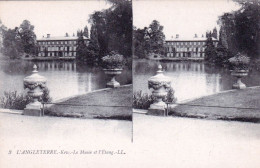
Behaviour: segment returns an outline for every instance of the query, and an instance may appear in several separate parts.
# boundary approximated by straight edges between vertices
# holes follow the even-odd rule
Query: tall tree
[[[216,49],[213,43],[212,37],[212,33],[210,33],[212,32],[208,33],[208,35],[205,46],[205,60],[209,62],[214,63],[216,62],[216,55],[217,57],[216,53]]]
[[[24,20],[17,30],[18,34],[19,35],[23,45],[23,51],[27,54],[36,54],[36,36],[34,32],[34,27],[28,20]]]
[[[223,65],[227,63],[228,63],[228,59],[233,56],[228,52],[227,48],[223,45],[223,43],[222,36],[219,36],[219,40],[216,50],[215,64],[219,65]]]
[[[21,57],[21,53],[23,52],[23,46],[22,42],[20,38],[17,34],[16,27],[16,29],[9,29],[5,31],[3,31],[3,51],[4,55],[9,57],[11,59],[16,59]]]
[[[98,37],[97,30],[95,26],[91,26],[91,30],[90,39],[87,49],[88,48],[89,55],[91,62],[95,63],[96,64],[101,61],[101,57],[102,58],[100,54],[99,55],[100,47],[98,41]]]
[[[228,50],[232,52],[232,53],[243,52],[245,53],[252,58],[259,58],[260,52],[260,2],[255,0],[250,1],[238,0],[241,6],[242,7],[238,10],[230,13],[226,13],[220,17],[219,22],[221,26],[225,32],[227,36]]]
[[[142,29],[135,29],[134,27],[133,36],[133,50],[134,56],[138,57],[139,58],[145,58],[147,56],[149,48],[148,47],[148,42],[146,37],[147,27],[146,27]]]
[[[88,28],[89,27],[85,26],[83,31],[83,35],[87,38],[89,38],[89,35]]]
[[[164,49],[164,44],[165,36],[163,32],[163,26],[161,26],[159,22],[155,20],[153,20],[151,24],[149,26],[146,32],[146,36],[148,39],[149,50],[148,52],[152,53],[163,54],[165,50]]]
[[[216,39],[218,38],[217,30],[216,27],[215,27],[212,32],[212,37]]]
[[[224,30],[221,26],[220,28],[219,33],[219,44],[220,42],[222,46],[223,45],[227,50],[228,48],[227,35],[225,29]]]
[[[90,22],[92,26],[94,26],[97,32],[97,36],[99,47],[100,45],[100,53],[99,51],[100,56],[104,56],[109,53],[108,47],[109,37],[107,31],[108,26],[106,24],[106,19],[105,12],[97,11],[90,16],[89,22]]]
[[[127,0],[115,1],[111,0],[112,6],[108,9],[101,11],[94,12],[91,16],[89,21],[92,25],[96,27],[98,36],[98,40],[100,48],[100,55],[103,56],[111,52],[111,51],[115,51],[125,56],[126,57],[130,57],[131,59],[132,53],[132,10],[131,1]]]
[[[3,24],[0,18],[0,51],[2,54],[3,50],[3,40],[4,32],[8,31],[7,30],[7,29]]]
[[[79,62],[86,62],[86,53],[87,47],[84,41],[83,31],[82,33],[82,31],[78,31],[77,47],[76,50],[76,61]]]

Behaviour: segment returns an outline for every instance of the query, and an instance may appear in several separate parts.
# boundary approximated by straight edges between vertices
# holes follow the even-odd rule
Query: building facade
[[[47,34],[47,37],[42,37],[42,38],[37,40],[37,43],[39,47],[38,50],[38,57],[76,57],[77,39],[79,38],[75,36],[69,37],[70,36],[58,37],[51,37],[50,34]],[[84,36],[85,43],[88,44],[88,39],[85,37]]]
[[[205,55],[205,46],[207,38],[202,35],[202,37],[197,37],[197,35],[190,39],[179,38],[179,36],[177,33],[176,37],[165,41],[166,53],[166,57],[169,58],[195,58],[204,59]],[[217,46],[218,40],[214,38],[212,38],[214,46]]]

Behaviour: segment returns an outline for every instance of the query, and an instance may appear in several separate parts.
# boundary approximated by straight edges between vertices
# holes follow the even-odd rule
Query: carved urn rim
[[[171,79],[163,74],[162,67],[160,64],[158,67],[158,71],[157,71],[155,76],[150,77],[148,80],[148,82],[156,82],[154,83],[159,82],[166,83],[170,82],[171,84]]]
[[[163,74],[162,67],[160,64],[158,67],[158,71],[157,71],[155,76],[150,77],[148,80],[148,88],[158,89],[162,87],[165,87],[166,89],[171,87],[171,79]]]
[[[41,83],[46,83],[47,81],[47,79],[43,76],[39,75],[37,69],[37,67],[34,63],[33,69],[35,70],[33,70],[31,75],[24,78],[24,83],[30,84]]]

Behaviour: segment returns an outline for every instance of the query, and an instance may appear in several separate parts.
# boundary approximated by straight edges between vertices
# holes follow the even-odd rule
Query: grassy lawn
[[[231,92],[221,93],[214,95],[208,96],[201,98],[186,103],[184,104],[194,105],[217,106],[231,107],[250,108],[259,108],[259,109],[247,109],[227,108],[209,107],[193,106],[183,105],[179,105],[174,108],[170,110],[169,114],[171,115],[187,117],[202,118],[216,119],[233,120],[241,121],[260,122],[260,93],[260,88],[248,88],[243,90],[236,90]]]
[[[72,98],[68,100],[58,103],[61,104],[75,104],[75,106],[67,105],[53,105],[46,110],[44,114],[55,116],[69,117],[88,118],[112,119],[128,120],[132,120],[132,86],[126,86],[128,87],[123,87],[100,91],[87,94]],[[114,106],[128,106],[126,107],[112,107]],[[78,105],[86,105],[84,106],[76,106]]]

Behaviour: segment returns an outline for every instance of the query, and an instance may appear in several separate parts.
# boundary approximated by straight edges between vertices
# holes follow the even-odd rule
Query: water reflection
[[[47,78],[47,84],[50,91],[51,97],[55,100],[79,94],[81,94],[98,89],[105,88],[106,83],[109,79],[104,73],[102,69],[98,67],[94,67],[83,65],[79,65],[75,62],[67,61],[40,61],[36,62],[16,60],[17,61],[0,61],[0,95],[2,95],[4,91],[12,91],[16,90],[19,92],[23,92],[23,78],[31,74],[33,65],[36,64],[38,68],[39,73]],[[118,76],[117,79],[121,84],[130,84],[132,81],[132,71],[126,68],[122,71],[122,75]]]
[[[232,85],[235,79],[230,73],[228,69],[211,66],[204,63],[198,62],[160,62],[161,63],[166,75],[170,77],[172,81],[172,86],[175,90],[175,94],[179,101],[185,100],[202,96],[226,90],[232,89]],[[143,92],[150,93],[147,86],[147,79],[154,75],[157,69],[159,63],[158,61],[146,60],[134,60],[133,68],[134,74],[133,78],[134,84],[134,91],[142,90]],[[242,79],[246,84],[248,86],[255,86],[260,85],[260,72],[255,70],[251,70],[249,76]]]

